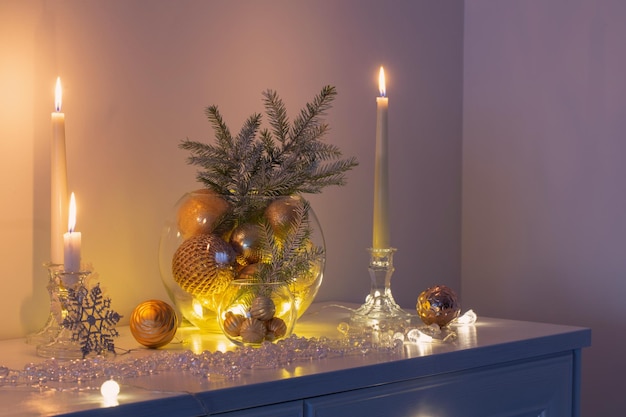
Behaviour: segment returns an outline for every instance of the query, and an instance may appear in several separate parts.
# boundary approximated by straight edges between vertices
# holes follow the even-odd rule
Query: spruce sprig
[[[323,247],[309,245],[312,231],[308,216],[310,205],[306,200],[302,204],[297,206],[294,217],[284,240],[277,239],[269,222],[263,221],[261,229],[261,240],[263,244],[263,250],[270,254],[271,261],[266,268],[259,271],[259,279],[264,282],[283,282],[290,283],[298,278],[311,273],[311,265],[317,261],[324,253]]]
[[[215,145],[184,139],[179,147],[190,152],[188,163],[199,167],[197,179],[207,187],[228,198],[237,206],[250,204],[247,196],[258,195],[275,196],[305,193],[320,193],[323,188],[333,185],[344,185],[346,172],[358,165],[356,158],[341,159],[342,153],[337,146],[321,141],[330,128],[322,118],[330,108],[337,94],[335,87],[326,85],[300,112],[291,124],[284,103],[274,90],[266,90],[263,94],[263,103],[270,127],[261,128],[262,116],[255,113],[247,119],[236,138],[232,136],[216,105],[207,107],[206,113],[215,133]]]

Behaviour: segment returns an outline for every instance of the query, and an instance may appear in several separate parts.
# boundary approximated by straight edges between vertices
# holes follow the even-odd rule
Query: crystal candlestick
[[[47,320],[41,329],[27,336],[26,341],[27,343],[35,346],[53,341],[60,331],[61,326],[57,319],[57,315],[55,312],[60,310],[59,300],[58,296],[59,292],[58,285],[58,281],[56,278],[55,272],[63,269],[63,264],[45,263],[43,266],[47,269],[49,278],[47,287],[50,301],[50,309]]]
[[[83,352],[79,343],[73,336],[71,331],[63,326],[63,321],[68,315],[68,306],[70,302],[69,289],[75,290],[79,288],[90,273],[89,271],[83,271],[73,272],[65,271],[60,267],[52,272],[54,281],[51,284],[51,311],[53,315],[53,320],[58,324],[58,330],[51,341],[42,343],[37,346],[37,354],[42,357],[61,359],[79,359],[84,357]]]
[[[383,323],[388,324],[404,323],[410,320],[410,315],[397,304],[394,299],[391,290],[391,278],[394,271],[393,262],[393,255],[396,249],[392,248],[378,249],[369,248],[370,255],[369,270],[371,281],[371,288],[370,292],[367,296],[364,304],[354,311],[351,316],[351,323],[369,326],[375,326]]]

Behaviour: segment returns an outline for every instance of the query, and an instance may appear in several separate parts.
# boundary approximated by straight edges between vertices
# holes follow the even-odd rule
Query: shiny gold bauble
[[[130,316],[130,330],[134,338],[141,344],[149,348],[158,348],[167,345],[175,336],[179,323],[175,310],[168,303],[158,300],[149,300],[141,303],[135,307]]]
[[[263,263],[254,263],[243,267],[238,271],[236,275],[236,279],[241,280],[247,280],[254,281],[259,280],[263,269],[268,268],[268,265]]]
[[[213,296],[222,292],[234,277],[233,265],[235,258],[235,253],[231,246],[217,235],[211,234],[194,236],[184,241],[176,251],[173,257],[172,266],[172,271],[175,282],[185,291],[195,296]]]
[[[177,226],[184,239],[200,234],[206,234],[211,233],[219,222],[229,211],[229,203],[218,194],[212,190],[208,189],[200,189],[189,194],[189,198],[184,201],[178,209],[177,216]]]
[[[286,335],[287,328],[286,323],[281,319],[277,317],[272,317],[269,321],[265,322],[266,327],[266,331],[265,340],[273,341]]]
[[[257,319],[253,318],[246,318],[242,323],[239,329],[239,332],[243,342],[248,343],[255,344],[263,342],[266,334],[266,329],[265,324],[261,321]]]
[[[233,313],[229,311],[226,314],[223,323],[223,328],[224,332],[233,337],[237,337],[240,336],[240,331],[241,325],[246,318],[242,315]]]
[[[458,317],[460,312],[460,305],[457,296],[453,290],[444,285],[437,285],[422,292],[418,297],[416,306],[417,312],[421,320],[427,325],[436,324],[441,327],[444,327],[454,319]]]
[[[232,232],[230,239],[230,243],[237,254],[237,260],[241,265],[245,265],[257,263],[261,261],[263,257],[263,253],[262,249],[263,243],[261,239],[261,225],[250,223],[243,223],[235,228]]]
[[[265,217],[268,221],[272,228],[276,237],[280,239],[285,239],[290,231],[292,224],[297,217],[297,211],[304,203],[302,198],[298,196],[283,196],[285,197],[280,197],[270,203],[267,207],[264,213]]]
[[[250,306],[250,316],[259,320],[264,321],[270,320],[274,315],[276,311],[276,307],[272,299],[266,296],[260,295],[254,298]]]

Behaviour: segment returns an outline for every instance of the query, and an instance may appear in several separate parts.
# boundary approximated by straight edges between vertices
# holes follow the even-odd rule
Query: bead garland
[[[306,338],[293,335],[276,343],[265,342],[259,348],[247,347],[239,347],[232,351],[206,351],[197,355],[190,351],[176,352],[164,350],[151,352],[151,354],[141,357],[133,357],[132,350],[111,359],[101,356],[88,357],[84,359],[68,361],[61,361],[50,359],[38,364],[32,363],[28,364],[20,371],[0,365],[0,387],[29,387],[40,391],[50,389],[61,391],[80,391],[100,389],[101,381],[112,378],[119,381],[166,372],[183,372],[196,377],[207,379],[218,377],[232,379],[238,377],[245,369],[278,369],[297,362],[375,353],[384,354],[401,354],[403,341],[394,339],[382,344],[356,338],[331,339],[327,338]]]

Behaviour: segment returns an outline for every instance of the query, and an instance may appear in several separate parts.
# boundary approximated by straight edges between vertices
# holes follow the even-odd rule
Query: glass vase
[[[258,279],[265,274],[279,274],[279,281],[289,282],[289,288],[294,297],[298,317],[302,315],[313,301],[322,282],[325,262],[325,244],[321,227],[313,210],[305,199],[299,196],[285,196],[271,197],[255,195],[236,196],[220,195],[205,189],[184,194],[175,205],[166,219],[162,232],[159,249],[159,262],[162,280],[171,299],[181,316],[192,324],[206,331],[220,332],[216,320],[218,306],[229,283],[236,279]],[[285,265],[285,269],[275,261],[282,256],[281,252],[286,245],[293,245],[291,252],[301,261]],[[294,235],[292,225],[299,220],[303,221],[304,235]]]
[[[238,345],[246,345],[257,346],[265,342],[275,342],[291,335],[297,316],[295,301],[287,283],[274,282],[268,283],[249,280],[233,280],[226,289],[218,307],[218,323],[220,328],[229,340]]]

